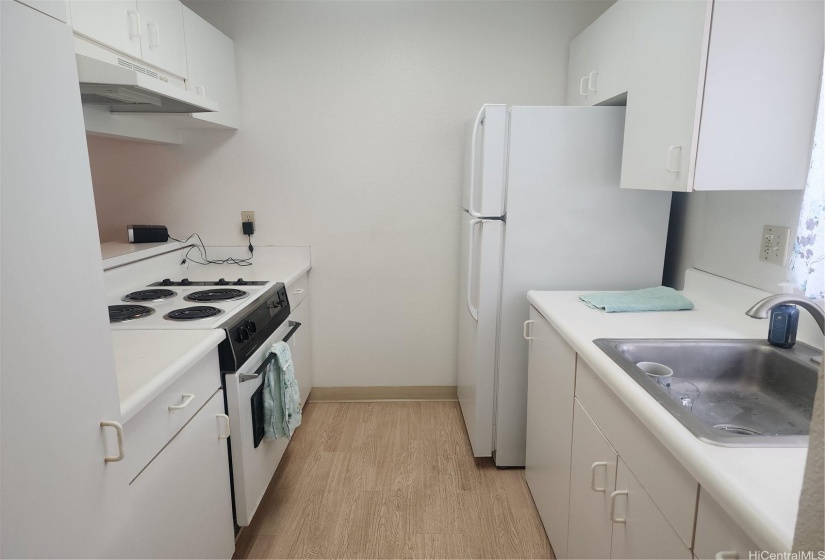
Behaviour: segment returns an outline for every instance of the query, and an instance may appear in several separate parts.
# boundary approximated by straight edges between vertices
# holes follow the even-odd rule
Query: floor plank
[[[329,403],[319,402],[306,405],[302,425],[294,436],[250,526],[244,529],[236,545],[236,559],[264,558],[554,558],[525,481],[523,469],[498,470],[489,459],[474,459],[457,402],[403,402]]]

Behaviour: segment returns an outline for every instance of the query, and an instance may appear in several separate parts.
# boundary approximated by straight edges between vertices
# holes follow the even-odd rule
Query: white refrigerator
[[[458,397],[475,457],[494,457],[497,467],[524,466],[525,454],[528,346],[521,333],[529,311],[527,290],[625,290],[661,285],[671,197],[671,192],[619,189],[625,107],[575,107],[483,105],[476,119],[467,123],[465,154],[465,176],[462,208],[459,325]]]

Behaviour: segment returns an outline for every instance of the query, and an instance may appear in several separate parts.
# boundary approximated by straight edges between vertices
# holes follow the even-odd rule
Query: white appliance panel
[[[523,322],[528,319],[529,307],[526,297],[527,290],[625,290],[661,285],[671,193],[619,188],[625,108],[621,107],[513,107],[511,111],[508,174],[507,224],[504,247],[497,375],[496,462],[498,466],[519,466],[524,464],[525,451],[528,347],[522,335]]]
[[[262,440],[258,448],[254,448],[251,397],[264,381],[263,376],[256,380],[240,382],[240,375],[254,373],[266,358],[273,344],[283,339],[290,330],[289,321],[285,321],[254,354],[244,364],[236,373],[225,375],[225,384],[227,403],[227,410],[230,420],[232,466],[237,523],[241,526],[249,525],[290,440],[285,438],[271,441]],[[296,370],[296,376],[300,375]]]
[[[505,174],[507,111],[506,105],[487,104],[482,107],[475,119],[465,124],[465,170],[462,208],[474,217],[503,217],[505,212]]]
[[[462,240],[459,309],[458,397],[464,417],[474,456],[483,457],[491,456],[493,440],[496,340],[502,247],[504,228],[502,220],[480,220],[462,211]]]

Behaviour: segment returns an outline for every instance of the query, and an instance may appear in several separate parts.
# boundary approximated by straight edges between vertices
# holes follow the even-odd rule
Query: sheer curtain
[[[823,120],[823,89],[821,89],[809,171],[797,231],[793,254],[789,265],[792,279],[796,287],[804,293],[807,298],[818,299],[825,299],[825,176],[823,172],[825,155],[825,143],[823,143],[823,128],[825,124]]]

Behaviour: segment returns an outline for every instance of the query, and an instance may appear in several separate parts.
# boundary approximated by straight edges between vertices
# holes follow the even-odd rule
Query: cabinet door
[[[141,23],[136,0],[71,0],[70,5],[72,26],[75,32],[116,50],[136,58],[141,58]]]
[[[617,470],[616,489],[611,498],[611,519],[613,526],[610,557],[621,559],[692,559],[691,553],[623,461],[619,457]]]
[[[312,388],[313,377],[312,372],[312,341],[310,319],[310,297],[308,296],[290,313],[290,320],[300,322],[301,326],[288,342],[291,351],[302,404],[304,404]]]
[[[182,5],[178,0],[139,0],[137,6],[141,24],[141,58],[146,62],[183,78],[187,78],[187,68]]]
[[[620,185],[624,188],[679,191],[688,191],[692,182],[692,161],[697,138],[700,99],[699,92],[702,91],[710,25],[710,0],[674,0],[665,2],[627,2],[631,9],[628,17],[634,19],[636,47],[633,53],[629,76],[625,131]]]
[[[612,523],[609,516],[611,494],[615,490],[617,455],[615,451],[579,402],[575,399],[570,487],[570,501],[568,551],[568,557],[601,559],[610,557],[612,530]]]
[[[31,7],[38,11],[55,18],[63,22],[67,22],[68,10],[67,0],[17,0]]]
[[[0,391],[0,495],[0,556],[4,558],[109,558],[122,556],[130,531],[127,470],[124,461],[104,463],[104,457],[118,454],[113,428],[101,428],[100,420],[121,421],[111,337],[107,314],[94,202],[71,28],[64,23],[12,0],[0,2],[0,57],[3,76],[0,86],[2,134],[0,140],[2,199],[0,235],[3,264],[0,285],[2,341]],[[50,313],[46,321],[43,295],[54,290],[56,280],[76,298],[71,313]]]
[[[526,327],[529,337],[526,468],[525,473],[526,479],[547,534],[556,556],[562,558],[567,556],[568,511],[569,500],[571,452],[576,353],[538,311],[530,307],[530,323]]]
[[[750,557],[750,553],[761,549],[736,523],[708,493],[703,487],[699,496],[694,547],[694,553],[697,558],[704,560],[711,560],[717,558],[724,558],[728,560],[739,559],[744,560]]]
[[[595,41],[592,28],[595,22],[572,40],[569,47],[568,78],[566,100],[566,104],[570,106],[584,106],[593,104],[588,97],[588,74],[594,69],[595,57],[593,50]]]
[[[238,128],[240,120],[233,41],[188,8],[183,7],[188,72],[187,89],[197,94],[217,101],[219,105],[218,111],[210,113],[194,113],[193,118],[234,129]]]
[[[234,535],[227,440],[219,438],[228,433],[228,424],[219,416],[224,414],[223,392],[219,390],[152,461],[131,484],[129,490],[134,516],[134,531],[138,542],[133,557],[146,558],[230,558],[234,551]]]

